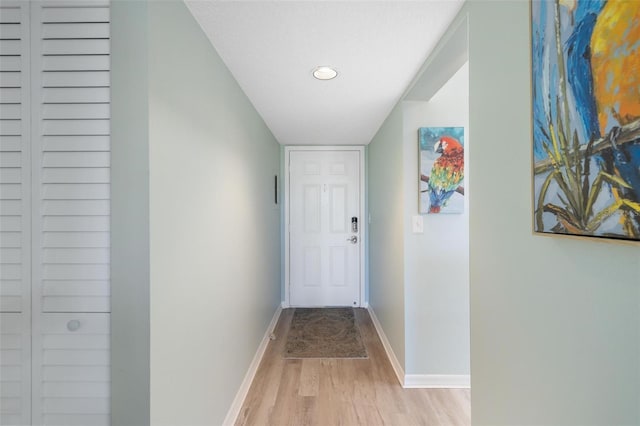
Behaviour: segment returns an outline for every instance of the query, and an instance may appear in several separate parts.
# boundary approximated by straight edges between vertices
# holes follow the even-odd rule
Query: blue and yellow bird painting
[[[534,134],[534,202],[535,230],[541,232],[563,233],[640,240],[640,0],[540,0],[532,3],[532,58]]]

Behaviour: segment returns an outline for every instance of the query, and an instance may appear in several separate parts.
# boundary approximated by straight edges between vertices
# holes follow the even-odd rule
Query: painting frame
[[[418,140],[418,209],[420,214],[463,214],[465,210],[464,176],[465,172],[464,154],[465,144],[465,128],[461,126],[455,126],[433,127],[420,127],[417,132]]]
[[[640,75],[640,25],[635,17],[640,17],[640,7],[634,2],[569,0],[542,0],[530,3],[532,135],[531,163],[532,203],[532,230],[534,235],[574,237],[636,244],[640,242],[640,90],[635,90],[640,84],[640,77],[623,79],[617,76]],[[619,39],[610,40],[612,27],[620,32]],[[611,81],[620,83],[611,89]],[[602,33],[609,36],[604,44]],[[637,49],[622,50],[627,45]],[[606,86],[604,75],[609,79]]]

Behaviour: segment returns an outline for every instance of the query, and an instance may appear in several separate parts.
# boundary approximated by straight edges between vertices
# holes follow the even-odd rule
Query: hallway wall
[[[469,76],[468,65],[463,65],[428,102],[403,101],[405,199],[404,224],[406,347],[406,375],[469,375],[470,338],[469,307],[469,190],[464,198],[464,212],[460,214],[423,214],[424,233],[415,235],[412,231],[412,217],[418,214],[418,194],[419,154],[417,138],[418,127],[465,127],[465,168],[464,187],[468,190],[469,180],[468,82]]]
[[[403,204],[404,200],[402,144],[403,126],[402,107],[399,103],[385,121],[368,148],[368,209],[371,220],[368,230],[369,234],[369,304],[379,320],[393,350],[403,370],[405,366],[405,312],[404,289]]]
[[[280,301],[280,210],[273,202],[273,176],[279,173],[279,145],[227,69],[182,1],[173,0],[158,2],[120,1],[114,8],[114,27],[129,39],[115,42],[121,51],[114,55],[113,95],[120,110],[114,114],[114,181],[119,195],[114,214],[114,231],[118,248],[132,247],[114,262],[114,277],[119,277],[113,304],[121,320],[114,322],[114,393],[137,393],[138,407],[116,396],[113,411],[117,424],[190,425],[221,424],[227,413]],[[127,267],[136,275],[127,279]],[[145,280],[144,272],[150,273],[150,285]],[[125,320],[135,321],[128,329]],[[150,319],[145,318],[146,309],[150,309]]]
[[[156,425],[189,424],[220,424],[227,412],[280,300],[280,242],[279,209],[273,202],[273,176],[279,173],[279,145],[240,88],[182,1],[149,2],[149,47],[151,286],[151,424]]]
[[[552,238],[532,235],[531,164],[531,118],[529,2],[470,1],[460,13],[469,13],[470,117],[472,179],[470,193],[470,236],[472,411],[474,425],[509,425],[518,424],[555,425],[623,425],[640,424],[640,247],[585,239]]]
[[[461,215],[424,216],[424,234],[412,233],[412,217],[418,214],[418,153],[417,128],[425,126],[468,126],[468,67],[457,73],[467,58],[466,20],[456,19],[452,27],[457,30],[440,41],[407,92],[383,124],[369,146],[369,210],[371,214],[370,235],[369,293],[370,303],[394,352],[405,373],[405,381],[408,386],[468,385],[469,352],[468,195],[465,201],[466,212]],[[440,86],[434,85],[434,80],[440,82]]]

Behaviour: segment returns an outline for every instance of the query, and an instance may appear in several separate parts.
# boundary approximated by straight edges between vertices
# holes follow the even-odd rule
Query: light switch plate
[[[412,229],[413,233],[420,234],[422,234],[424,231],[423,216],[421,215],[414,215],[412,218]]]

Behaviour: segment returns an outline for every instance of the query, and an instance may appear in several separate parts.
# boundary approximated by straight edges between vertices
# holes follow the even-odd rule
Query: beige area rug
[[[355,322],[354,312],[352,308],[296,308],[292,320],[285,347],[284,358],[367,358],[367,354],[360,331]]]

